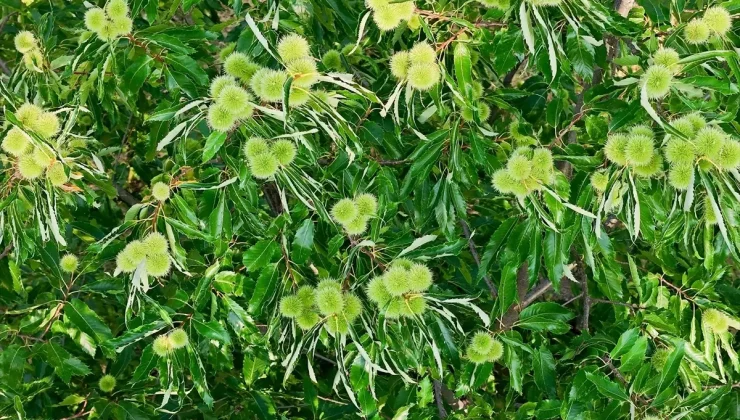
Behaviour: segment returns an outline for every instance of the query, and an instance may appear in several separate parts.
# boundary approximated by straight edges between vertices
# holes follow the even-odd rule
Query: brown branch
[[[468,225],[466,221],[460,218],[460,224],[462,228],[464,235],[468,242],[470,252],[479,270],[480,270],[480,259],[474,243],[471,239],[471,233]],[[498,291],[496,287],[488,275],[484,273],[483,278],[487,285],[490,291],[491,297],[495,299],[498,295]]]
[[[408,161],[404,160],[375,160],[379,165],[384,166],[395,166],[404,164]]]
[[[439,52],[444,50],[455,40],[463,33],[465,32],[467,28],[462,28],[451,37],[440,45],[441,46],[437,47],[436,52]]]
[[[622,16],[625,17],[629,14],[629,11],[634,7],[635,0],[615,0],[614,5],[615,10]]]
[[[91,414],[93,410],[84,411],[84,407],[85,409],[84,405],[83,408],[76,414],[72,416],[63,418],[60,420],[68,420],[78,418]],[[87,402],[88,401],[85,401],[85,405]]]
[[[122,187],[117,185],[116,188],[118,195],[121,200],[131,207],[137,204],[141,201],[131,193]]]
[[[552,282],[548,280],[544,280],[532,289],[522,300],[518,306],[517,304],[518,312],[529,306],[533,303],[545,293],[550,290],[551,290],[553,286]]]
[[[598,358],[609,368],[611,372],[622,385],[625,389],[629,390],[629,385],[627,381],[620,371],[615,367],[610,358],[608,354],[605,355]],[[647,406],[649,402],[639,395],[634,394],[630,394],[630,397],[636,405]]]
[[[646,309],[646,307],[636,304],[634,304],[626,302],[622,302],[612,301],[604,299],[593,298],[590,300],[594,303],[598,303],[609,304],[613,305],[622,306],[635,309]]]
[[[123,149],[129,137],[132,127],[134,113],[132,112],[129,117],[127,124],[126,130],[123,137],[122,137],[120,149],[118,156],[116,157],[115,164],[113,170],[114,177],[121,160],[122,160]],[[122,186],[116,183],[116,188],[118,196],[121,200],[131,207],[141,202],[140,200]]]
[[[685,299],[691,302],[693,303],[691,304],[696,304],[693,298],[687,294],[684,290],[674,285],[668,281],[661,275],[660,278],[661,283],[662,283],[668,286],[673,289],[678,293]]]
[[[521,61],[511,70],[507,73],[503,80],[503,84],[505,87],[509,87],[517,73],[524,67],[526,67],[529,57],[527,56]]]
[[[280,246],[283,257],[285,261],[286,269],[290,278],[291,277],[292,287],[294,291],[297,287],[297,281],[294,275],[293,271],[291,267],[291,261],[283,240],[281,240],[281,244]]]
[[[9,68],[5,62],[1,59],[0,60],[0,68],[6,75],[10,75],[11,73],[10,69]]]
[[[147,45],[146,45],[140,41],[137,40],[133,35],[129,34],[125,36],[131,43],[145,50],[146,54],[153,58],[155,60],[161,63],[164,63],[164,59],[161,57],[161,53],[155,54],[151,53]]]
[[[0,252],[0,259],[2,259],[6,257],[11,251],[13,247],[12,243],[9,243],[2,252],[1,254]]]
[[[282,204],[277,186],[273,180],[269,182],[265,182],[262,186],[262,190],[270,208],[275,216],[282,214],[285,210]]]
[[[580,327],[581,331],[588,331],[589,327],[590,309],[591,311],[592,300],[589,294],[588,282],[586,278],[582,283],[583,291],[583,312],[581,320]]]
[[[598,358],[609,368],[611,372],[623,386],[628,387],[628,382],[617,368],[613,364],[609,355],[605,353],[605,355]]]
[[[533,303],[548,291],[552,289],[553,285],[551,281],[547,279],[542,281],[530,291],[527,292],[529,284],[528,263],[524,262],[517,272],[517,278],[518,300],[520,303],[509,308],[499,322],[498,331],[505,331],[512,328],[515,324],[519,317],[520,312]]]
[[[442,396],[442,383],[435,379],[433,383],[434,396],[438,412],[438,418],[445,419],[448,415],[443,405]]]
[[[0,34],[4,28],[6,24],[10,18],[11,17],[17,13],[18,12],[13,12],[4,16],[2,20],[0,22]]]
[[[12,12],[3,17],[3,18],[0,22],[0,33],[3,33],[3,30],[10,17],[16,14],[16,12]],[[0,66],[5,74],[10,75],[11,73],[10,69],[8,67],[5,62],[1,58],[0,61]]]
[[[381,270],[385,270],[385,264],[384,264],[380,261],[378,259],[374,252],[362,247],[363,248],[359,248],[361,252],[368,256]],[[351,245],[356,247],[359,243],[354,237],[350,237],[350,243]]]

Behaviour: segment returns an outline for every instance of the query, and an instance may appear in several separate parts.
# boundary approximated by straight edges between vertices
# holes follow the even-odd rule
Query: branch
[[[526,67],[526,65],[529,59],[529,57],[527,56],[515,66],[512,70],[507,73],[503,80],[503,85],[506,87],[510,87],[511,84],[514,78],[518,72],[521,68]]]
[[[118,168],[118,166],[122,159],[123,151],[125,145],[128,139],[130,134],[134,116],[134,112],[132,112],[129,117],[124,135],[121,140],[121,144],[119,154],[116,158],[113,171],[114,178]],[[141,202],[141,201],[127,190],[117,183],[114,183],[116,187],[117,192],[120,199],[131,207]]]
[[[615,10],[622,16],[626,17],[631,9],[632,9],[636,0],[615,0],[614,5]]]
[[[395,166],[404,164],[408,161],[404,160],[376,160],[376,161],[379,165],[386,166]]]
[[[378,259],[374,252],[369,250],[364,247],[359,247],[359,251],[367,255],[380,269],[384,271],[386,266],[380,261]],[[355,237],[349,236],[350,243],[353,247],[357,247],[359,243]]]
[[[129,205],[130,207],[136,204],[140,203],[140,200],[124,188],[120,186],[116,185],[116,189],[119,197],[122,201]]]
[[[476,264],[480,271],[480,259],[476,249],[474,243],[471,239],[471,233],[468,225],[466,221],[460,218],[460,224],[462,228],[464,235],[468,242],[469,249]],[[498,295],[498,291],[496,287],[493,283],[488,275],[484,273],[483,278],[487,285],[490,291],[491,297],[495,299]]]
[[[598,358],[609,368],[611,372],[624,387],[625,389],[629,390],[629,385],[627,381],[620,371],[614,366],[608,354],[605,355]],[[649,402],[639,395],[635,394],[630,394],[630,398],[635,400],[640,405],[647,406]]]
[[[0,255],[0,259],[2,259],[6,257],[11,251],[13,247],[12,243],[11,243],[7,245]]]
[[[12,12],[3,17],[3,18],[0,22],[0,33],[3,33],[3,30],[10,17],[17,13],[16,12]],[[0,60],[0,67],[3,71],[5,74],[10,75],[11,73],[10,69],[7,66],[5,62],[1,59]]]
[[[270,208],[272,211],[274,216],[281,214],[285,211],[282,204],[277,187],[274,181],[266,182],[262,185],[262,190]]]
[[[578,276],[578,281],[581,286],[582,292],[581,294],[583,298],[583,313],[581,318],[580,327],[580,331],[588,331],[589,327],[590,312],[593,300],[590,295],[588,281],[588,277],[586,274],[583,259],[578,256],[573,248],[570,253],[575,257],[576,268],[573,273]]]
[[[627,387],[628,383],[624,377],[621,373],[613,364],[608,354],[605,355],[598,358],[610,369],[612,373],[623,386]]]
[[[529,306],[545,293],[550,290],[554,286],[550,280],[544,280],[536,286],[528,293],[517,307],[519,311],[520,311]]]
[[[583,297],[583,312],[580,327],[581,331],[588,331],[589,327],[589,322],[590,312],[592,301],[589,292],[588,283],[588,279],[583,279],[582,283]]]
[[[521,311],[532,304],[544,294],[552,288],[552,282],[547,279],[542,281],[530,291],[527,294],[527,289],[529,284],[528,267],[528,263],[524,262],[517,272],[517,283],[519,304],[509,308],[502,318],[497,331],[505,331],[512,328],[518,319]]]
[[[590,299],[592,303],[598,303],[609,304],[613,305],[622,306],[634,309],[646,309],[646,307],[636,304],[625,302],[620,302],[603,299],[593,298]]]
[[[448,415],[443,405],[442,396],[442,383],[435,379],[433,383],[434,396],[437,407],[438,413],[438,418],[445,419]]]

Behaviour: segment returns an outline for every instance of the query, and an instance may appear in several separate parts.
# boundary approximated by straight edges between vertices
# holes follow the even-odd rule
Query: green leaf
[[[541,302],[530,305],[520,312],[516,326],[535,331],[549,331],[556,334],[566,334],[570,329],[570,325],[566,323],[575,317],[569,310],[556,303],[550,302]]]
[[[151,344],[148,344],[141,353],[139,365],[136,368],[133,374],[132,378],[133,382],[138,382],[147,379],[150,375],[151,371],[156,367],[159,357],[154,353],[153,348]]]
[[[489,266],[498,252],[506,242],[505,241],[509,234],[513,229],[518,219],[517,217],[512,217],[507,219],[499,226],[491,237],[482,255],[478,272],[478,280],[482,279],[486,274]]]
[[[457,86],[460,92],[467,101],[468,103],[472,103],[473,97],[473,87],[472,66],[471,53],[468,47],[463,43],[459,42],[454,46],[454,61],[455,75],[457,82]]]
[[[297,231],[292,245],[306,249],[310,249],[313,247],[314,235],[314,224],[312,220],[306,219],[301,225]]]
[[[629,351],[621,357],[620,371],[627,373],[632,371],[644,364],[647,347],[647,337],[639,337]]]
[[[258,242],[246,251],[243,256],[243,262],[249,272],[258,271],[267,265],[271,260],[274,254],[279,253],[279,246],[275,241],[266,239]]]
[[[151,64],[153,59],[147,55],[143,55],[136,58],[128,67],[121,78],[121,89],[132,94],[138,94],[151,72]]]
[[[85,303],[78,299],[73,299],[65,307],[65,315],[77,328],[91,336],[100,344],[105,342],[113,337],[111,330],[98,316],[95,312],[90,309]]]
[[[228,294],[232,294],[236,287],[236,282],[240,275],[232,271],[223,271],[216,274],[213,283],[213,287],[217,290],[224,293]]]
[[[679,342],[675,349],[668,357],[662,371],[661,372],[659,384],[655,394],[658,395],[673,384],[678,374],[679,369],[685,353],[684,342]]]
[[[65,383],[69,383],[73,376],[84,376],[91,373],[89,368],[80,360],[73,356],[58,344],[51,342],[47,342],[41,346],[41,351],[44,356],[44,360],[53,367],[55,372]]]
[[[145,324],[135,328],[127,330],[125,333],[120,336],[111,339],[101,344],[106,347],[118,353],[124,350],[127,346],[137,342],[156,333],[166,326],[163,321],[156,321],[151,323]]]
[[[243,362],[243,374],[246,385],[251,388],[255,381],[260,378],[267,369],[270,364],[266,361],[253,355],[245,354]]]
[[[545,239],[543,244],[544,248],[544,252],[543,253],[546,267],[550,281],[553,283],[553,289],[559,290],[560,286],[560,281],[563,276],[563,263],[564,259],[563,250],[561,242],[561,234],[550,230],[546,230]]]
[[[270,298],[273,294],[277,285],[278,279],[278,272],[275,265],[268,265],[261,272],[256,285],[249,301],[248,312],[259,316],[262,313],[265,300]]]
[[[635,343],[639,336],[639,329],[635,328],[626,330],[622,333],[613,350],[611,351],[610,356],[611,359],[615,359],[627,353]]]
[[[645,10],[645,12],[650,19],[657,24],[668,22],[670,18],[670,8],[671,2],[668,0],[645,0],[640,4]]]
[[[606,397],[610,399],[614,399],[627,402],[629,398],[625,391],[617,384],[612,381],[604,375],[600,373],[596,373],[586,372],[585,374],[587,379],[594,384],[599,392]]]
[[[184,55],[171,54],[166,57],[167,63],[171,65],[175,71],[184,74],[198,86],[205,86],[210,82],[207,74],[195,60],[188,56]]]
[[[499,311],[502,316],[517,299],[517,278],[518,266],[514,263],[509,263],[502,269],[500,285],[499,286]]]
[[[568,32],[566,43],[566,49],[568,58],[573,66],[574,71],[586,80],[590,81],[592,78],[594,70],[594,51],[593,46],[583,41],[583,39],[575,32],[571,28]]]
[[[290,257],[297,264],[304,264],[308,259],[314,246],[314,223],[311,219],[306,219],[297,230],[292,243],[292,251]]]
[[[0,353],[0,384],[4,384],[12,389],[22,383],[23,379],[23,373],[26,360],[29,356],[29,353],[27,349],[16,344],[11,344],[3,349]]]
[[[221,193],[216,207],[209,217],[209,233],[212,238],[231,237],[231,214],[229,210],[226,206],[226,193]]]
[[[225,344],[231,344],[231,339],[229,334],[226,330],[218,321],[212,321],[206,322],[193,318],[192,323],[197,332],[206,338],[219,341]]]
[[[550,350],[543,346],[533,353],[533,359],[534,379],[535,383],[540,390],[550,397],[554,398],[557,397],[555,364],[555,360]]]
[[[494,35],[493,44],[495,49],[493,53],[493,65],[494,69],[500,76],[504,75],[516,66],[518,62],[518,56],[514,53],[520,53],[524,52],[524,48],[522,32],[517,30],[509,30],[507,31],[496,31]]]
[[[211,160],[218,152],[222,147],[227,137],[227,133],[218,131],[212,131],[206,141],[203,151],[202,162],[205,163]]]

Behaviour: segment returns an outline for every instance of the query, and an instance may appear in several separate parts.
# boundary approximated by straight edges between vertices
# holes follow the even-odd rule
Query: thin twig
[[[637,304],[635,304],[624,302],[611,301],[609,300],[595,298],[591,298],[592,303],[601,303],[622,306],[634,309],[646,309],[646,307],[641,306]]]
[[[293,271],[291,267],[291,261],[283,240],[281,240],[280,246],[283,257],[285,261],[286,269],[291,280],[292,284],[292,288],[295,290],[297,287],[297,281],[294,275]],[[284,233],[283,238],[284,240]]]
[[[314,357],[336,366],[336,362],[320,354],[316,353],[314,353]]]
[[[583,298],[583,313],[582,315],[580,329],[587,332],[589,328],[589,322],[592,299],[589,293],[588,279],[584,277],[581,282]]]
[[[436,52],[439,52],[444,50],[455,40],[463,33],[465,32],[467,28],[462,28],[451,37],[444,42],[438,47],[437,46]]]
[[[605,353],[605,355],[598,358],[609,368],[611,372],[622,385],[625,389],[629,389],[629,384],[625,378],[622,374],[614,365],[609,355]],[[649,402],[639,395],[635,394],[631,394],[630,397],[631,399],[636,400],[634,402],[645,407]]]
[[[732,388],[740,388],[740,382],[736,383],[730,384],[723,384],[709,385],[702,387],[705,389],[715,389],[724,387],[729,385],[731,389]]]
[[[82,417],[92,413],[93,410],[85,411],[86,408],[88,404],[88,401],[86,397],[78,413],[72,416],[61,419],[64,420],[72,419]]]
[[[579,299],[583,296],[583,293],[582,293],[575,296],[564,303],[563,306],[566,306],[575,301]]]
[[[471,238],[471,233],[468,225],[466,221],[460,218],[460,224],[462,228],[464,235],[468,242],[470,252],[479,270],[480,270],[480,259],[474,243]],[[498,291],[496,287],[488,275],[484,273],[483,278],[487,285],[490,291],[491,296],[495,299],[498,295]]]
[[[511,307],[507,311],[501,319],[498,326],[497,331],[505,331],[514,327],[519,318],[520,312],[533,303],[548,291],[552,289],[553,285],[549,279],[543,279],[540,283],[527,293],[527,289],[529,282],[528,267],[528,263],[524,262],[517,272],[517,284],[519,304]]]
[[[359,247],[360,253],[361,252],[368,256],[381,270],[385,270],[385,264],[384,264],[380,261],[378,259],[374,252],[369,250],[364,247],[360,248]],[[359,243],[354,237],[350,237],[350,244],[356,248]]]
[[[621,373],[613,364],[609,355],[607,354],[598,358],[611,370],[611,371],[617,379],[623,386],[627,387],[628,383],[627,381]]]
[[[379,165],[386,166],[395,166],[404,164],[408,161],[404,160],[376,160],[376,161]]]
[[[60,420],[68,420],[82,417],[90,414],[91,412],[92,414],[92,410],[87,410],[89,411],[81,411],[78,413],[74,415],[69,417],[63,418]]]
[[[690,296],[682,289],[674,285],[668,281],[661,275],[660,277],[660,281],[664,284],[670,287],[678,292],[684,299],[688,300],[694,304],[696,304],[695,303],[694,299]]]
[[[519,311],[520,311],[529,306],[535,301],[552,288],[554,286],[550,280],[546,280],[541,282],[530,291],[520,303],[518,306]]]

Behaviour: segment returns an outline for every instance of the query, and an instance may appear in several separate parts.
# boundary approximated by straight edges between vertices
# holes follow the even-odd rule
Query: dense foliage
[[[297,418],[740,419],[739,291],[740,233],[740,59],[733,15],[740,11],[740,2],[641,0],[445,0],[129,1],[0,0],[0,167],[0,419]]]

